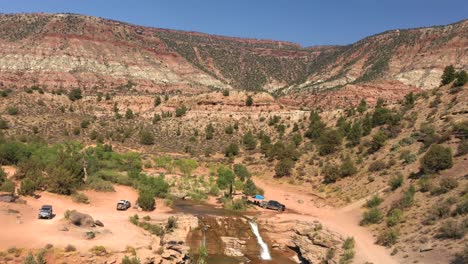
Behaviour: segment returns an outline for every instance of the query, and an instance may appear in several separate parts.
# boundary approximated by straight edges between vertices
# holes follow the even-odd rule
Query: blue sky
[[[163,1],[155,0],[134,0],[130,1],[112,0],[0,0],[0,13],[42,12],[53,13],[77,13],[114,19],[140,25],[197,31],[221,35],[292,41],[306,46],[332,44],[349,44],[367,36],[391,29],[419,27],[452,23],[468,18],[468,1],[464,0],[303,0],[170,0]]]

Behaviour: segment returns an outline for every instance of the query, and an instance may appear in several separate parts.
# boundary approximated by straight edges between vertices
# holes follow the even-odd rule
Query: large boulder
[[[68,218],[71,223],[77,226],[84,227],[93,227],[95,226],[95,222],[93,218],[90,215],[82,213],[75,211],[73,211],[69,213],[69,218]]]

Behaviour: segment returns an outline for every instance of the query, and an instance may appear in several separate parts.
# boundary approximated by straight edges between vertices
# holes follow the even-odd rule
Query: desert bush
[[[177,221],[178,219],[176,217],[172,216],[167,219],[166,228],[165,226],[166,230],[171,231],[176,228],[177,228],[178,225]]]
[[[89,204],[89,199],[85,194],[81,193],[74,193],[72,196],[72,200],[77,203],[80,203]]]
[[[257,142],[257,141],[251,132],[249,131],[243,136],[243,140],[242,141],[244,145],[247,150],[254,150],[256,148]]]
[[[371,208],[378,207],[383,201],[384,200],[377,195],[374,195],[373,197],[366,202],[366,206],[367,208]]]
[[[97,245],[93,247],[89,251],[95,255],[100,256],[104,256],[108,254],[108,253],[105,247],[103,246]]]
[[[142,263],[140,261],[137,257],[132,257],[124,256],[121,261],[121,264],[138,264]]]
[[[0,117],[0,129],[3,130],[7,129],[9,128],[8,121]]]
[[[246,210],[248,206],[246,202],[246,200],[242,199],[230,200],[232,199],[225,199],[224,202],[224,208],[229,210],[238,211],[244,211]]]
[[[459,184],[456,178],[450,177],[443,177],[439,182],[439,186],[435,187],[431,189],[431,195],[438,195],[446,193],[453,189],[455,189]]]
[[[463,215],[468,214],[468,196],[466,193],[461,199],[461,200],[457,205],[455,210],[453,214],[456,215]]]
[[[6,110],[9,115],[18,115],[19,111],[20,110],[16,107],[12,106],[9,107],[8,106]]]
[[[15,190],[15,184],[12,180],[8,179],[7,179],[3,181],[3,184],[0,180],[0,191],[5,192],[12,194],[14,194]]]
[[[427,192],[432,190],[433,188],[433,184],[431,178],[428,176],[424,176],[419,179],[418,178],[419,191],[423,192]]]
[[[64,251],[67,252],[72,252],[76,251],[76,247],[70,244],[69,244],[65,247]]]
[[[382,219],[383,217],[382,213],[380,209],[376,207],[374,207],[363,213],[363,215],[362,219],[360,223],[362,225],[367,225],[379,223]]]
[[[245,101],[246,106],[252,106],[253,104],[253,100],[252,96],[248,95],[250,96],[247,96],[246,103]]]
[[[417,157],[416,155],[412,153],[408,150],[405,150],[400,153],[400,159],[406,164],[410,164],[416,161]]]
[[[389,247],[397,243],[399,235],[398,231],[395,229],[389,228],[384,230],[378,235],[377,240],[377,244],[384,246]]]
[[[457,156],[462,156],[468,154],[468,139],[464,139],[462,140],[461,140],[457,148]]]
[[[431,173],[450,168],[453,166],[452,152],[450,147],[445,147],[441,145],[432,145],[426,153],[422,158],[420,162],[420,166],[421,170],[427,173]]]
[[[185,115],[187,111],[187,109],[185,105],[183,105],[181,106],[176,108],[176,112],[175,115],[176,117],[180,117]]]
[[[387,163],[382,160],[378,160],[373,162],[369,165],[368,171],[370,172],[374,172],[383,170],[387,168]]]
[[[466,233],[468,229],[468,227],[466,219],[462,221],[458,222],[456,220],[450,219],[444,222],[439,229],[439,232],[437,236],[438,238],[459,239],[463,238]]]
[[[142,129],[139,134],[139,140],[141,144],[146,145],[153,145],[155,139],[153,133],[148,129]]]
[[[286,158],[280,160],[275,167],[275,176],[280,177],[286,176],[290,176],[291,175],[291,171],[294,167],[294,161],[288,158]]]
[[[235,143],[231,143],[225,148],[224,153],[226,157],[230,157],[238,155],[240,150],[239,151],[239,146]]]
[[[196,160],[188,159],[179,159],[174,162],[175,166],[177,166],[182,173],[187,176],[191,176],[192,172],[198,167],[198,163]]]
[[[24,260],[23,263],[24,264],[38,264],[35,259],[32,253],[30,251]]]
[[[102,178],[94,177],[89,177],[87,180],[86,185],[87,183],[87,188],[93,190],[100,192],[114,192],[115,190],[111,182],[100,179]]]
[[[402,186],[403,182],[403,175],[399,173],[400,174],[398,174],[390,179],[389,184],[392,191],[397,189]]]
[[[390,211],[388,217],[387,215],[386,223],[388,227],[392,227],[403,221],[403,212],[402,210],[398,208],[395,208]]]
[[[225,133],[230,135],[233,134],[234,130],[234,129],[232,125],[230,125],[225,128]]]
[[[77,88],[72,89],[69,93],[68,96],[68,98],[72,101],[76,101],[81,99],[82,97],[82,93],[81,89]]]
[[[213,139],[214,133],[215,131],[213,125],[210,123],[205,129],[205,137],[208,141],[209,140]]]
[[[378,131],[372,138],[371,143],[370,141],[369,153],[374,153],[384,146],[386,141],[388,137],[384,132],[380,131]]]

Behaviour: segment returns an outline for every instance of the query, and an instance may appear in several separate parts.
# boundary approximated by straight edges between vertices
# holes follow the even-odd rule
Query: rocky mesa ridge
[[[282,94],[316,94],[320,92],[355,85],[350,91],[369,88],[364,85],[376,81],[394,83],[405,86],[405,93],[415,88],[432,88],[438,86],[443,68],[450,63],[461,70],[468,67],[468,20],[445,26],[389,31],[363,39],[353,44],[344,46],[325,46],[306,48],[294,43],[265,40],[234,38],[191,32],[144,27],[95,17],[67,14],[0,14],[0,82],[4,87],[43,85],[53,88],[82,87],[86,89],[97,87],[110,89],[125,84],[151,92],[177,90],[190,93],[204,92],[212,88],[258,90],[262,89]]]

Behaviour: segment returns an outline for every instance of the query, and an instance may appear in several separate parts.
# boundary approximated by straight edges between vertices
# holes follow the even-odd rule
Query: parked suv
[[[281,212],[285,210],[286,206],[274,200],[269,200],[271,201],[265,201],[261,202],[260,206],[263,208],[267,209],[271,209],[276,210]]]
[[[40,208],[39,212],[38,217],[40,219],[46,218],[44,219],[49,219],[53,218],[53,210],[51,205],[44,205]]]
[[[131,207],[131,205],[130,201],[126,200],[120,200],[117,204],[117,210],[126,210]]]

